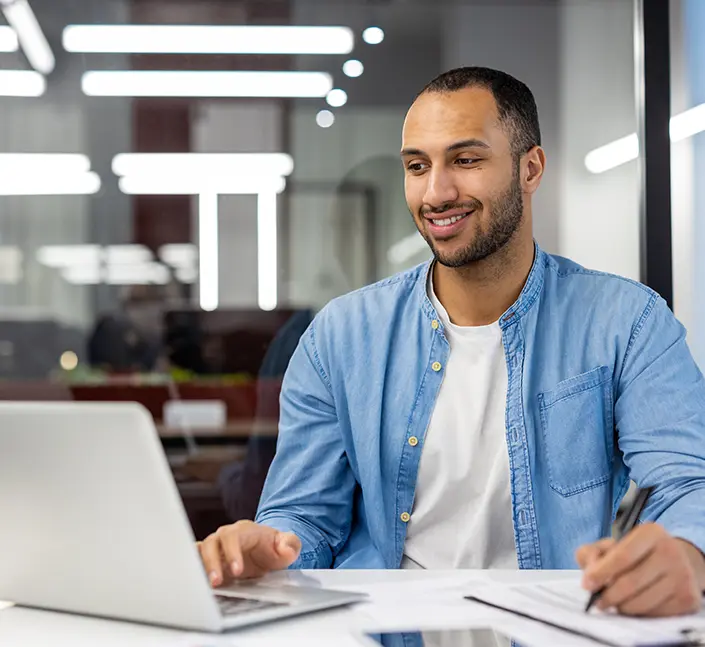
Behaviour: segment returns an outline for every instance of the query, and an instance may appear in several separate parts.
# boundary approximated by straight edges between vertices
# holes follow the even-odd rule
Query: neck
[[[434,290],[438,299],[447,311],[452,323],[461,326],[475,326],[488,325],[497,321],[502,315],[518,298],[530,272],[534,259],[534,243],[530,236],[525,237],[518,235],[500,250],[490,257],[460,268],[450,268],[435,262],[433,269]]]

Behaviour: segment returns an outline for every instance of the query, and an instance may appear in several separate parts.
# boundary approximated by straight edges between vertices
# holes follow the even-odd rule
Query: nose
[[[436,167],[427,174],[427,183],[423,198],[423,203],[435,208],[451,202],[457,202],[459,193],[451,175],[446,169]]]

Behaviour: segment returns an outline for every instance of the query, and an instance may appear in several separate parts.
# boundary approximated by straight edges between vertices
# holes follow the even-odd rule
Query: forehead
[[[491,92],[483,88],[466,88],[458,91],[445,93],[433,92],[423,94],[416,100],[407,113],[402,132],[402,148],[417,148],[428,152],[443,149],[457,141],[469,139],[481,139],[494,148],[508,147],[508,139],[500,124],[496,103]]]

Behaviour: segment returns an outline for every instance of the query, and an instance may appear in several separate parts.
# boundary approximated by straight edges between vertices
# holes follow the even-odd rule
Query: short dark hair
[[[509,130],[513,154],[521,156],[532,148],[541,144],[541,137],[537,106],[533,94],[526,84],[506,73],[485,67],[461,67],[442,73],[425,86],[416,98],[427,93],[442,93],[453,92],[472,87],[484,88],[492,93],[496,103],[500,120]]]

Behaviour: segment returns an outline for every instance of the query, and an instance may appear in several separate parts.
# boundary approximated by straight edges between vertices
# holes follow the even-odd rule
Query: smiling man
[[[584,568],[587,589],[607,588],[599,605],[638,615],[674,615],[698,609],[705,580],[705,383],[686,345],[685,332],[659,296],[645,286],[623,278],[593,271],[541,251],[532,238],[532,200],[546,168],[535,101],[528,87],[509,75],[485,68],[462,68],[440,75],[419,94],[405,118],[402,147],[406,200],[417,227],[433,252],[434,261],[330,302],[309,327],[290,363],[282,390],[279,444],[263,494],[256,523],[242,522],[221,529],[198,546],[214,586],[232,577],[248,577],[279,568]],[[654,487],[640,525],[617,544],[604,539],[631,478],[641,487]]]

